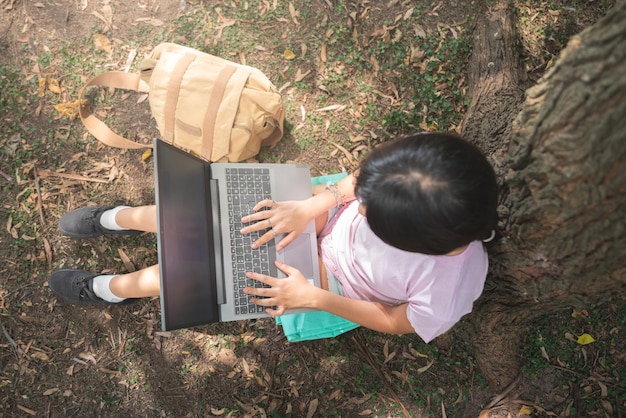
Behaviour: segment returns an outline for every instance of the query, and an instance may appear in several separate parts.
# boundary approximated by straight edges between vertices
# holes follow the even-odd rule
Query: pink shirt
[[[319,238],[320,252],[325,266],[341,283],[344,296],[353,299],[373,301],[396,305],[408,302],[407,316],[415,331],[426,343],[447,331],[466,314],[471,312],[473,303],[482,293],[488,267],[487,253],[480,241],[471,242],[463,253],[453,256],[432,256],[400,250],[385,243],[372,232],[365,217],[358,213],[359,203],[355,201],[345,207],[326,227]]]

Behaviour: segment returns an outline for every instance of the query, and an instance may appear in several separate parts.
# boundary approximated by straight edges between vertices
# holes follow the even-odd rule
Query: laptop
[[[296,164],[209,163],[160,140],[154,139],[155,191],[157,210],[157,243],[160,279],[160,294],[162,329],[166,331],[222,321],[231,321],[266,317],[265,308],[251,303],[249,296],[242,293],[243,288],[264,285],[245,276],[245,271],[253,271],[281,278],[286,277],[274,264],[275,259],[299,269],[311,284],[320,287],[315,226],[313,220],[298,238],[280,252],[276,252],[275,245],[284,236],[279,234],[275,239],[254,250],[249,245],[268,230],[241,236],[241,217],[253,212],[252,207],[262,199],[285,200],[303,200],[311,196],[310,170],[307,166]],[[294,314],[303,310],[286,311]]]

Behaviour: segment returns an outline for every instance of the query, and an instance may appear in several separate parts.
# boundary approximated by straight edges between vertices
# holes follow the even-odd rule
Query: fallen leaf
[[[572,317],[574,318],[578,318],[582,317],[585,318],[589,316],[589,314],[587,310],[585,309],[580,310],[574,309],[572,312]]]
[[[417,369],[418,374],[424,373],[426,371],[434,364],[434,360],[433,360],[425,366],[421,367],[422,368]]]
[[[31,358],[33,358],[42,361],[46,361],[46,362],[50,361],[50,360],[49,356],[45,353],[40,351],[35,351],[35,352],[31,354]]]
[[[296,56],[294,52],[289,49],[285,49],[284,53],[283,54],[284,58],[288,60],[292,60],[296,58]]]
[[[317,112],[336,111],[340,111],[344,110],[347,106],[345,105],[341,105],[335,104],[337,105],[331,105],[321,108],[314,110]]]
[[[46,82],[46,78],[44,77],[39,77],[38,80],[38,96],[40,97],[44,97],[45,95]]]
[[[52,248],[48,240],[44,237],[43,236],[44,249],[46,257],[46,260],[49,265],[52,263]]]
[[[83,352],[79,354],[79,358],[83,359],[93,363],[94,364],[96,364],[96,360],[92,353],[88,353]]]
[[[586,333],[584,333],[578,337],[577,342],[577,343],[581,345],[586,345],[595,342],[595,339],[590,335]]]
[[[313,399],[309,405],[309,406],[306,417],[309,418],[313,417],[314,416],[318,406],[319,402],[319,400],[317,399]]]
[[[305,78],[310,74],[311,74],[311,70],[309,70],[305,73],[301,73],[303,72],[299,69],[298,68],[296,75],[294,79],[294,82],[298,82],[303,80]]]
[[[61,103],[54,106],[56,111],[63,116],[68,117],[72,121],[79,116],[79,111],[81,104],[87,104],[85,99],[82,100],[78,99],[72,102]]]
[[[518,416],[526,415],[530,415],[534,412],[534,408],[530,407],[531,406],[522,405],[518,413]]]
[[[44,397],[45,396],[49,396],[59,391],[61,389],[57,388],[52,388],[43,392]]]
[[[296,11],[294,5],[293,7],[293,3],[290,2],[289,5],[289,11],[293,22],[298,26],[299,26],[299,21],[298,23],[297,17],[299,13]]]
[[[414,26],[413,27],[415,32],[416,37],[424,39],[427,37],[426,32],[422,26],[416,23],[412,25]]]
[[[161,20],[155,18],[149,17],[145,17],[147,18],[138,18],[134,20],[137,22],[145,22],[151,24],[152,26],[159,27],[164,25],[164,22]]]
[[[35,416],[37,415],[37,412],[31,409],[30,409],[18,404],[17,407],[17,408],[26,413],[30,415]]]
[[[152,148],[148,148],[142,153],[141,160],[144,162],[149,158],[152,156]]]
[[[99,34],[94,34],[93,37],[94,43],[94,47],[98,50],[104,51],[108,54],[112,54],[112,47],[111,42],[105,35]]]
[[[48,90],[56,94],[60,94],[62,91],[58,79],[54,78],[49,78],[48,81]]]
[[[412,355],[416,357],[427,358],[428,358],[428,355],[423,354],[414,349],[415,348],[410,348],[409,350]]]
[[[121,248],[118,248],[118,253],[124,265],[128,272],[133,272],[136,270],[135,267],[128,256],[126,254]]]

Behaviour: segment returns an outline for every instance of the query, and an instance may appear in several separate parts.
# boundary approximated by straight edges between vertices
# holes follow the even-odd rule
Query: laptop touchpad
[[[309,244],[310,234],[303,233],[286,247],[282,251],[285,263],[301,271],[305,278],[309,279],[313,277],[314,274],[313,269],[313,262],[317,263],[317,260],[312,260],[312,255]]]

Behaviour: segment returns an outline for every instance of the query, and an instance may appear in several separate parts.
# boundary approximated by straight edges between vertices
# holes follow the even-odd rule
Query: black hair
[[[374,233],[387,244],[403,250],[433,255],[444,255],[473,241],[489,239],[497,223],[497,210],[498,188],[494,170],[485,157],[474,145],[454,135],[434,132],[410,135],[380,145],[367,155],[361,163],[356,177],[355,194],[365,207],[368,224]]]

